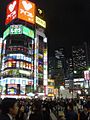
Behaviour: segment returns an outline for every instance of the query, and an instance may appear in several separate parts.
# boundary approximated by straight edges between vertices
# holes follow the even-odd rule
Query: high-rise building
[[[61,49],[55,50],[55,54],[56,64],[56,69],[61,69],[63,74],[64,79],[66,76],[66,64],[65,51],[63,48],[59,48]]]
[[[11,95],[25,95],[31,92],[34,93],[43,93],[43,95],[46,95],[48,90],[47,89],[48,80],[47,75],[47,39],[45,34],[46,22],[37,15],[39,14],[36,14],[36,11],[38,11],[37,7],[34,3],[27,0],[13,0],[12,2],[8,4],[7,9],[7,13],[5,22],[6,28],[6,29],[3,34],[3,42],[4,46],[3,48],[3,52],[5,52],[4,56],[2,58],[2,69],[1,67],[2,72],[1,85],[3,86],[2,90],[2,94]]]
[[[75,77],[79,78],[84,76],[83,75],[84,70],[88,69],[89,63],[89,52],[88,47],[86,43],[82,44],[84,45],[77,46],[73,46],[72,48],[72,52],[73,64],[73,73],[75,73],[74,76]]]
[[[49,57],[48,62],[48,74],[49,78],[53,78],[54,80],[55,76],[55,58],[56,57],[53,56]]]
[[[57,50],[55,50],[55,56],[49,58],[49,77],[55,80],[55,84],[57,88],[58,87],[61,85],[64,85],[65,80],[64,82],[64,80],[66,76],[66,63],[64,50],[65,49],[61,48]]]
[[[65,84],[65,88],[69,88],[71,83],[70,80],[72,80],[73,67],[73,63],[72,58],[67,58],[66,63],[66,69],[67,67],[66,71],[66,75]]]

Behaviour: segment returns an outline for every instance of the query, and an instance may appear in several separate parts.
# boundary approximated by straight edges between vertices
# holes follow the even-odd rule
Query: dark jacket
[[[90,120],[90,119],[88,119],[89,117],[89,111],[86,115],[84,112],[81,112],[80,115],[80,120],[86,120]]]
[[[78,116],[77,113],[72,110],[73,111],[67,111],[65,115],[66,119],[67,120],[78,120]]]
[[[39,111],[34,111],[33,115],[31,112],[29,119],[30,120],[43,120],[42,117],[42,113]]]
[[[0,120],[10,120],[10,117],[6,114],[2,114],[4,115],[0,115]]]

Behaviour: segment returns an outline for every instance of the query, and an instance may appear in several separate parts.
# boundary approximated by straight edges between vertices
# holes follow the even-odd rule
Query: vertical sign
[[[6,15],[7,13],[5,24],[7,24],[11,22],[11,21],[17,17],[17,8],[18,10],[17,5],[17,0],[15,0],[11,2],[7,7]]]
[[[87,71],[84,71],[84,79],[86,80],[90,80],[90,71],[89,70],[85,70]]]

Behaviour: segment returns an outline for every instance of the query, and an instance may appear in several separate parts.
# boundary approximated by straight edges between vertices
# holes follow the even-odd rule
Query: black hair
[[[5,114],[9,113],[10,108],[13,108],[15,103],[18,101],[14,98],[4,98],[1,103],[1,109],[3,114]]]

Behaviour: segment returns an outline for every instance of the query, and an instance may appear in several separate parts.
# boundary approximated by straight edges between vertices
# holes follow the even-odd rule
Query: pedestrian
[[[15,118],[18,112],[18,107],[17,100],[14,98],[6,98],[2,100],[1,107],[1,111],[0,120],[15,120]]]
[[[20,106],[19,107],[18,114],[16,116],[16,120],[26,120],[24,119],[25,117],[24,110],[24,106],[22,105]]]
[[[78,120],[78,115],[77,114],[73,109],[73,105],[68,105],[67,110],[66,109],[65,114],[66,120]]]
[[[83,110],[84,111],[80,112],[80,120],[90,120],[90,113],[88,111],[88,106],[86,105],[83,106]]]
[[[32,106],[31,109],[31,113],[29,117],[29,120],[43,120],[42,117],[41,106],[39,102],[40,101],[35,101]]]

